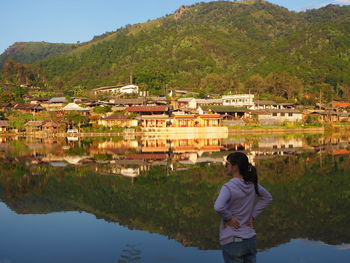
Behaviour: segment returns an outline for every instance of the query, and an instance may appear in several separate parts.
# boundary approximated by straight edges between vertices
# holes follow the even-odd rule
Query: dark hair
[[[227,157],[227,161],[232,165],[237,165],[239,170],[240,175],[242,175],[245,182],[248,183],[250,182],[254,184],[255,191],[257,195],[260,195],[258,188],[258,180],[257,171],[255,167],[251,164],[249,162],[247,155],[241,152],[236,152],[229,154]]]

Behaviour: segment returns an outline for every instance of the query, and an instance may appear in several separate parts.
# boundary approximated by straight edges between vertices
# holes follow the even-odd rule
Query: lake
[[[244,151],[258,170],[259,182],[270,191],[274,198],[273,202],[255,221],[259,251],[258,262],[305,262],[314,263],[327,262],[348,263],[350,259],[350,136],[333,134],[327,135],[298,135],[240,136],[219,139],[213,135],[202,138],[141,137],[55,138],[40,139],[30,138],[0,138],[0,263],[43,262],[153,262],[223,262],[218,241],[219,218],[211,208],[221,187],[229,178],[225,176],[224,160],[229,153],[235,151]]]

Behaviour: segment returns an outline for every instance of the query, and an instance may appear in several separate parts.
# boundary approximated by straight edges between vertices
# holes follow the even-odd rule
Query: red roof
[[[128,107],[124,110],[131,112],[163,112],[168,111],[168,107],[166,106],[136,106],[132,107]]]

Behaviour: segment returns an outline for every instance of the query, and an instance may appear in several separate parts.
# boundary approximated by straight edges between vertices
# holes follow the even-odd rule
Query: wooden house
[[[284,122],[301,122],[303,118],[303,113],[297,110],[285,109],[264,109],[266,110],[262,110],[252,111],[251,114],[257,116],[259,123],[265,125],[279,125],[283,123]]]
[[[112,114],[110,115],[99,120],[98,119],[98,124],[103,126],[106,127],[134,127],[138,126],[138,121],[134,119],[128,119],[128,117],[122,114]]]
[[[24,104],[17,104],[12,108],[15,110],[28,113],[33,113],[40,112],[46,109],[39,104],[34,104],[26,103]]]

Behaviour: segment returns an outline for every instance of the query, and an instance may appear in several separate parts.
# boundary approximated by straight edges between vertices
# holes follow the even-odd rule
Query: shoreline
[[[101,137],[106,136],[110,137],[121,136],[131,136],[154,135],[152,136],[161,135],[173,135],[177,133],[167,129],[163,131],[151,131],[143,130],[145,131],[127,132],[83,132],[75,134],[71,134],[64,132],[60,132],[56,133],[37,131],[39,132],[26,132],[12,133],[0,132],[0,137],[8,137],[23,136],[43,138],[56,137]],[[297,128],[238,128],[231,128],[227,127],[227,131],[225,132],[229,135],[261,134],[276,134],[281,133],[285,134],[302,133],[306,133],[325,134],[325,127]],[[184,130],[179,133],[183,134],[192,133],[196,128],[192,127],[188,127],[188,131]],[[200,133],[205,134],[213,134],[213,131],[204,132],[204,130]],[[337,129],[342,128],[338,126]],[[345,130],[348,127],[344,127]],[[220,127],[224,128],[225,126]]]

